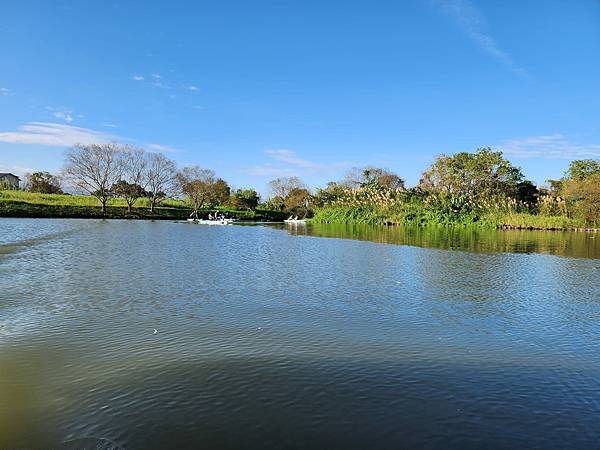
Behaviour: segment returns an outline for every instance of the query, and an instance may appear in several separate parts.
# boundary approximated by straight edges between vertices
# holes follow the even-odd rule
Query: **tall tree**
[[[310,196],[309,190],[305,188],[295,188],[290,191],[285,199],[284,204],[284,210],[289,213],[297,215],[306,216],[308,212],[308,204]]]
[[[49,194],[60,194],[63,192],[61,188],[61,181],[59,177],[51,174],[48,172],[35,172],[26,174],[25,190],[27,190],[31,192]]]
[[[517,194],[517,186],[524,179],[521,170],[502,157],[502,152],[492,150],[488,147],[478,149],[475,153],[463,152],[457,153],[451,156],[445,155],[438,156],[432,166],[424,172],[419,186],[425,190],[470,196],[502,194],[513,196]]]
[[[66,152],[66,160],[63,172],[68,181],[77,189],[95,197],[100,201],[102,212],[106,212],[106,205],[112,194],[110,189],[121,178],[123,169],[123,158],[126,148],[114,143],[101,144],[77,145]]]
[[[581,218],[587,222],[596,225],[600,223],[600,162],[595,160],[576,160],[571,163],[561,182],[561,193],[567,201],[572,214]]]
[[[212,188],[213,192],[213,196],[211,199],[213,205],[221,205],[226,203],[229,199],[231,192],[231,190],[227,182],[220,178],[216,179]]]
[[[301,179],[297,177],[293,176],[294,177],[284,177],[275,179],[269,182],[269,187],[273,196],[274,197],[278,197],[284,199],[287,197],[291,190],[296,189],[306,189],[307,187]]]
[[[575,160],[571,162],[567,171],[565,175],[564,179],[573,180],[584,180],[592,175],[600,173],[600,161],[595,160],[591,159],[585,160]]]
[[[162,153],[150,153],[148,156],[148,162],[146,170],[146,174],[147,184],[146,188],[150,203],[150,211],[154,213],[154,208],[166,197],[173,194],[175,185],[176,166],[175,162],[167,158]]]
[[[253,210],[257,207],[260,200],[260,196],[256,190],[249,188],[243,188],[241,189],[237,189],[232,195],[232,202],[235,207],[239,208],[243,208]]]
[[[197,216],[199,209],[211,206],[227,200],[229,196],[229,188],[226,182],[220,178],[216,178],[215,172],[210,169],[204,169],[197,166],[185,167],[178,172],[176,177],[181,193],[187,197],[193,209],[193,214]]]
[[[148,182],[146,168],[148,164],[146,154],[143,149],[126,148],[123,153],[122,162],[121,179],[113,186],[112,190],[113,194],[121,197],[126,200],[128,211],[131,212],[133,207],[139,198],[145,194],[145,188]]]

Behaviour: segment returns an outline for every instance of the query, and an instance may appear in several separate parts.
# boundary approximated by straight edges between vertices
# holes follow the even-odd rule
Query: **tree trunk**
[[[150,201],[150,212],[153,213],[154,211],[155,203],[155,199],[153,196]]]
[[[101,210],[104,215],[106,211],[106,204],[107,200],[105,199],[101,199]]]

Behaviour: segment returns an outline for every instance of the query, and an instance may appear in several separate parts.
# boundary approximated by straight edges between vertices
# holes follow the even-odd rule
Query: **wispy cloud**
[[[287,149],[266,150],[265,153],[271,160],[262,165],[257,165],[250,168],[249,174],[256,176],[308,176],[321,174],[334,173],[341,169],[349,167],[349,164],[345,162],[340,162],[332,164],[322,164],[299,157],[294,151]]]
[[[31,122],[27,124],[19,127],[16,131],[0,132],[0,142],[16,143],[21,144],[32,144],[52,146],[63,146],[68,147],[79,143],[84,144],[112,142],[117,138],[105,133],[85,128],[62,124],[42,122]]]
[[[72,115],[72,111],[56,111],[54,112],[53,113],[54,117],[65,120],[65,121],[70,123],[74,120]]]
[[[35,172],[39,169],[17,165],[8,166],[0,165],[0,172],[8,173],[12,173],[20,177],[23,182],[26,174]]]
[[[498,148],[504,152],[507,156],[512,156],[516,158],[534,158],[557,159],[567,159],[600,158],[600,144],[584,144],[575,142],[560,134],[554,134],[552,135],[532,136],[519,139],[507,140],[499,144]]]
[[[517,65],[510,54],[500,48],[496,41],[487,30],[486,20],[479,10],[467,0],[432,0],[434,4],[445,13],[454,19],[470,39],[477,43],[484,51],[508,67],[517,74],[524,76],[528,75],[525,70]]]
[[[151,143],[146,145],[149,151],[153,152],[168,153],[173,153],[178,151],[175,147],[167,145],[163,145],[154,143]]]
[[[295,167],[307,169],[322,169],[328,167],[323,165],[304,159],[298,157],[295,152],[287,149],[279,149],[275,150],[268,150],[264,153],[274,160],[286,163]]]
[[[74,121],[76,117],[80,119],[84,118],[84,115],[80,114],[74,114],[74,110],[63,108],[55,108],[47,105],[46,109],[52,112],[53,117],[66,121],[64,122],[70,123]]]
[[[200,90],[196,85],[184,83],[180,83],[176,81],[170,80],[172,81],[167,80],[159,73],[154,72],[146,75],[137,74],[132,77],[133,80],[138,81],[144,82],[144,84],[152,86],[157,88],[169,90],[176,89],[180,89],[194,92]]]
[[[58,123],[36,122],[31,122],[19,127],[14,131],[0,132],[0,142],[16,144],[24,144],[63,147],[70,147],[77,144],[99,144],[113,142],[119,142],[133,144],[133,145],[143,147],[152,152],[159,152],[172,153],[178,150],[170,145],[163,145],[156,143],[143,143],[138,140],[126,138],[105,132],[81,127]]]
[[[105,123],[100,124],[105,127],[112,128],[118,128],[118,125],[117,125],[113,123],[108,123],[109,122]]]
[[[6,96],[13,95],[12,91],[7,88],[3,87],[0,87],[0,96]]]

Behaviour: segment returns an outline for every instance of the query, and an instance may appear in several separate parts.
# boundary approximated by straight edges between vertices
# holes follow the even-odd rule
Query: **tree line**
[[[178,170],[176,163],[161,153],[155,153],[125,145],[110,143],[104,144],[76,145],[66,152],[64,165],[60,176],[44,172],[27,173],[24,189],[32,192],[52,194],[63,194],[62,185],[66,184],[77,191],[97,198],[104,213],[111,198],[123,198],[130,213],[140,198],[147,198],[151,213],[166,199],[185,197],[196,214],[200,209],[225,204],[236,209],[255,209],[259,202],[259,195],[254,189],[246,188],[232,190],[228,183],[216,176],[215,171],[195,166],[184,167]]]
[[[533,214],[556,215],[576,215],[591,223],[600,222],[600,162],[592,159],[573,161],[562,178],[558,180],[548,180],[546,186],[538,186],[526,179],[521,169],[506,159],[501,152],[485,147],[472,152],[461,152],[450,155],[442,154],[423,172],[417,185],[408,189],[399,174],[386,169],[371,166],[351,169],[342,180],[329,182],[326,186],[313,191],[298,177],[277,178],[269,182],[270,197],[261,205],[266,209],[306,216],[321,208],[365,190],[382,193],[383,198],[401,199],[404,203],[427,202],[441,209],[458,212],[501,202],[511,201]],[[104,212],[110,198],[119,197],[125,200],[130,212],[140,197],[148,198],[151,212],[166,198],[185,198],[194,212],[219,205],[239,209],[254,209],[259,205],[260,197],[256,190],[248,188],[234,190],[212,170],[195,166],[188,166],[178,169],[175,162],[160,153],[152,153],[122,144],[93,144],[75,146],[67,151],[61,178],[45,172],[28,174],[25,188],[33,192],[60,193],[63,180],[77,190],[97,198]]]

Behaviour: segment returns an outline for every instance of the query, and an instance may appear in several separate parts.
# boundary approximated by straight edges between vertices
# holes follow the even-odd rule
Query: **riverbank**
[[[538,215],[529,213],[505,212],[498,211],[477,213],[473,212],[465,213],[428,208],[408,204],[401,208],[382,208],[365,206],[361,207],[356,207],[341,205],[330,205],[316,210],[313,223],[323,223],[357,225],[382,225],[397,226],[401,225],[416,226],[436,226],[469,227],[488,229],[507,229],[561,231],[600,231],[597,227],[590,226],[582,221],[564,216],[556,216]]]
[[[89,196],[46,194],[38,194],[19,191],[0,191],[0,217],[33,218],[95,218],[118,219],[171,220],[184,220],[188,218],[191,210],[182,200],[166,200],[151,213],[147,199],[140,199],[130,213],[122,199],[114,199],[107,207],[106,213],[102,211],[97,200]],[[257,221],[281,221],[285,218],[285,214],[279,211],[261,210],[232,210],[218,208],[220,209],[201,210],[199,216],[206,219],[210,213],[219,212],[240,220]]]

